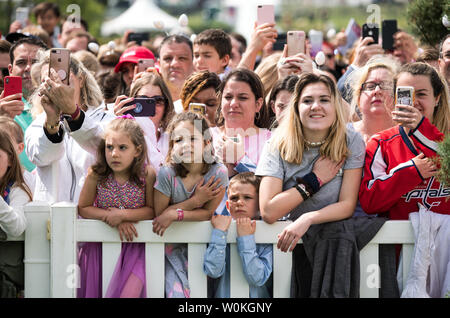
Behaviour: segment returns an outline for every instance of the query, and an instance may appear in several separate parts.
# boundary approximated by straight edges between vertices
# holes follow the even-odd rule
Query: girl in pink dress
[[[99,146],[96,163],[90,168],[81,192],[78,207],[80,216],[85,218],[102,220],[112,227],[116,227],[122,240],[132,241],[134,236],[139,236],[133,224],[139,221],[154,218],[153,201],[153,186],[156,177],[153,168],[148,164],[147,153],[147,148],[142,130],[133,118],[125,116],[111,121],[106,128],[104,138]],[[122,249],[105,297],[146,297],[145,270],[145,243],[122,243]],[[102,292],[101,279],[101,243],[82,243],[79,249],[79,262],[81,277],[81,285],[78,291],[78,297],[101,297]]]

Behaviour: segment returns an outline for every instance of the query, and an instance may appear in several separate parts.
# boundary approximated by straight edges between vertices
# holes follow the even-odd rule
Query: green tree
[[[48,2],[58,3],[60,10],[62,16],[74,14],[74,11],[68,11],[69,5],[74,4],[78,5],[80,9],[81,17],[86,20],[89,26],[89,31],[93,36],[98,37],[100,33],[100,30],[106,8],[103,2],[98,0],[94,1],[90,0],[49,0]],[[15,10],[17,7],[26,6],[32,8],[36,5],[45,1],[43,0],[37,0],[33,1],[29,0],[17,1],[7,0],[9,1],[0,1],[0,29],[2,33],[6,35],[9,31],[9,26],[14,20],[15,14]],[[34,23],[36,23],[34,16],[30,15],[30,20]]]
[[[440,41],[449,31],[442,23],[442,18],[446,13],[449,17],[450,9],[450,5],[447,0],[414,0],[410,2],[407,11],[407,18],[410,23],[413,34],[417,36],[423,44],[427,44],[435,47]]]

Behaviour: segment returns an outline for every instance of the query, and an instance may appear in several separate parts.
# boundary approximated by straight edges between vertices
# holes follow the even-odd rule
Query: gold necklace
[[[306,140],[304,140],[307,147],[319,147],[325,143],[326,139],[323,140],[318,142],[311,142],[305,139]]]

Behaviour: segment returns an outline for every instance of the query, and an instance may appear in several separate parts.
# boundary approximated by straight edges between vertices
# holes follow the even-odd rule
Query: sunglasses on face
[[[138,95],[137,98],[147,98],[154,99],[157,106],[164,106],[166,103],[166,98],[163,96],[155,95],[150,97],[146,95]]]

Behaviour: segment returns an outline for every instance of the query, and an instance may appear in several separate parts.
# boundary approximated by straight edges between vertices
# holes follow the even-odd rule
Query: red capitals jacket
[[[364,171],[359,193],[359,198],[361,206],[366,213],[370,214],[387,212],[390,220],[407,220],[409,213],[419,211],[418,202],[435,213],[450,214],[450,187],[444,188],[435,177],[425,179],[421,176],[412,159],[423,152],[426,157],[436,156],[437,144],[444,136],[425,116],[416,129],[409,132],[409,137],[402,126],[397,126],[374,135],[367,144]]]

